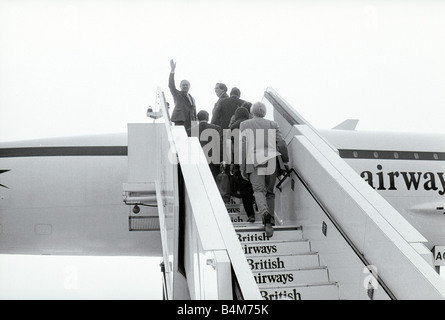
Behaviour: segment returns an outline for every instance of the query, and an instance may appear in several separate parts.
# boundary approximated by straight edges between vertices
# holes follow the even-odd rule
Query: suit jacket
[[[198,138],[206,156],[208,163],[220,164],[221,159],[222,155],[222,132],[221,128],[217,125],[210,124],[204,121],[200,121],[199,124],[188,129],[187,130],[188,135],[195,138],[198,133]],[[213,151],[218,152],[219,150],[219,157],[217,154],[213,154]],[[203,135],[201,134],[208,129]],[[213,139],[217,139],[216,141]]]
[[[220,100],[213,113],[212,119],[211,123],[218,125],[224,130],[229,128],[230,119],[234,114],[236,109],[242,105],[245,101],[235,96],[231,96],[231,97]]]
[[[280,154],[277,149],[277,144],[283,140],[281,132],[277,123],[263,118],[255,117],[240,123],[240,143],[242,147],[242,153],[240,166],[240,170],[250,174],[259,166],[275,169],[276,165],[276,157]]]
[[[228,98],[229,98],[229,95],[227,93],[223,93],[225,94],[221,95],[214,105],[213,109],[212,110],[212,118],[213,120],[213,116],[215,112],[216,108],[221,100]]]
[[[192,103],[191,103],[187,93],[181,91],[176,88],[175,83],[174,77],[174,73],[170,73],[169,78],[169,88],[174,100],[175,106],[173,112],[171,116],[171,122],[184,121],[186,129],[191,127],[191,121],[196,121],[196,107],[194,99],[192,97]]]
[[[230,134],[223,138],[226,139],[226,143],[230,145],[231,159],[231,163],[232,163],[236,164],[239,168],[240,162],[241,164],[240,157],[241,155],[239,151],[240,151],[240,133],[240,126],[241,122],[248,120],[250,118],[239,118],[230,125],[230,130],[231,130]],[[229,151],[227,151],[228,155]],[[232,119],[234,118],[233,116]]]

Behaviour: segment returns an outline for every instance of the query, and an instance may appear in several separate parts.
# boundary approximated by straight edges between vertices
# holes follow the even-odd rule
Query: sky
[[[126,131],[128,122],[150,122],[146,115],[147,106],[154,105],[157,86],[162,87],[169,102],[174,105],[167,86],[171,58],[177,62],[176,80],[188,79],[191,83],[190,93],[195,97],[198,110],[211,110],[217,99],[214,90],[215,82],[225,82],[229,88],[240,87],[242,99],[253,102],[261,100],[266,87],[273,88],[315,127],[323,129],[333,127],[347,118],[359,119],[358,130],[378,130],[424,132],[444,132],[442,121],[445,115],[445,3],[441,1],[346,1],[248,0],[208,1],[150,0],[146,1],[94,0],[89,1],[51,0],[0,0],[0,141],[5,141]]]
[[[386,1],[380,0],[366,1],[228,0],[224,1],[202,0],[107,0],[0,0],[0,142],[66,136],[126,132],[128,123],[153,121],[146,117],[146,108],[154,105],[157,86],[164,91],[169,102],[174,105],[167,86],[171,58],[176,61],[176,83],[185,78],[191,82],[190,92],[197,102],[197,109],[211,111],[217,99],[214,90],[215,83],[224,81],[230,89],[235,86],[241,89],[241,98],[253,102],[261,100],[267,87],[272,87],[306,119],[314,126],[321,129],[331,128],[348,118],[359,119],[358,130],[372,130],[444,133],[445,99],[445,1]],[[50,257],[27,257],[2,255],[0,259],[0,279],[9,285],[16,279],[23,279],[38,286],[45,277],[49,265],[59,273],[68,270],[48,292],[49,297],[63,293],[62,297],[73,298],[72,292],[89,297],[81,284],[98,265],[111,272],[105,261],[84,258],[62,257],[57,262]],[[30,272],[12,267],[23,261],[43,268],[40,279],[32,279]],[[73,275],[80,275],[77,290],[68,292],[59,285]],[[129,259],[124,264],[152,265],[158,276],[159,263]],[[92,282],[103,287],[109,274],[104,272],[104,278]],[[133,280],[121,278],[122,292],[126,292],[125,280],[134,284]],[[159,281],[143,277],[144,284]],[[147,293],[134,293],[137,299]],[[155,296],[161,295],[156,285]]]

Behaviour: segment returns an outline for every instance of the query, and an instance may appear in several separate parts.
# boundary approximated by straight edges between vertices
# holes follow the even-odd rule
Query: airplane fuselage
[[[159,231],[141,232],[129,232],[129,207],[122,202],[122,184],[127,181],[127,144],[125,135],[114,135],[99,137],[86,137],[23,142],[2,144],[0,150],[0,253],[43,254],[94,255],[161,255]]]
[[[427,247],[431,249],[435,245],[445,245],[445,136],[434,134],[418,134],[383,132],[366,132],[342,130],[321,131],[325,138],[339,150],[339,155],[374,189],[380,194],[414,226],[420,232],[428,239]]]
[[[162,255],[159,231],[129,232],[128,222],[131,208],[123,203],[122,188],[128,177],[127,134],[117,134],[91,137],[65,138],[0,144],[0,253],[95,255]],[[445,137],[436,135],[363,132],[348,130],[327,130],[320,133],[338,150],[341,157],[373,188],[377,191],[416,228],[428,239],[428,248],[438,245],[445,245]]]

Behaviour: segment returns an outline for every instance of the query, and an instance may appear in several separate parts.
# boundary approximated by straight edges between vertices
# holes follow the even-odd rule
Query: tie
[[[189,100],[191,105],[193,106],[194,104],[194,100],[192,96],[188,93],[187,92],[187,96]]]
[[[187,96],[190,102],[192,108],[190,110],[190,115],[191,121],[196,121],[196,111],[194,106],[195,106],[193,97],[189,94],[187,92]]]

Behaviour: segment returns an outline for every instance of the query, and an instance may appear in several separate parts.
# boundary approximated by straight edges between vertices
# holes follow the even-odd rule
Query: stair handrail
[[[271,103],[275,111],[282,115],[286,121],[292,126],[297,125],[304,125],[308,126],[311,130],[313,132],[329,146],[334,152],[339,153],[339,151],[327,140],[299,113],[293,108],[285,107],[289,105],[272,87],[268,87],[264,93],[264,97]]]
[[[425,241],[425,238],[405,220],[381,197],[376,194],[370,195],[372,190],[361,188],[363,180],[359,180],[358,175],[349,176],[354,178],[355,184],[350,187],[359,189],[353,191],[360,193],[360,190],[365,190],[364,194],[371,196],[373,200],[369,203],[372,209],[372,213],[369,213],[369,218],[373,217],[379,228],[383,228],[390,234],[395,246],[401,245],[400,251],[401,256],[406,255],[407,260],[414,264],[414,269],[427,280],[426,286],[437,291],[433,296],[445,297],[445,287],[433,270],[428,268],[427,263],[410,244]],[[274,108],[295,130],[291,129],[288,134],[290,140],[295,139],[300,142],[300,145],[308,148],[313,144],[311,148],[317,153],[322,152],[330,153],[328,148],[321,146],[328,145],[332,151],[338,154],[337,148],[335,148],[319,134],[318,130],[315,129],[291,107],[272,89],[269,87],[265,93],[265,98],[271,103]],[[319,198],[314,193],[313,197],[323,211],[336,227],[357,255],[370,270],[370,265],[367,260],[336,220]],[[333,166],[333,170],[339,170],[337,167],[352,173],[352,169],[344,163],[340,165],[338,157],[324,159],[329,161],[329,166]],[[393,290],[390,290],[386,282],[391,282],[381,278],[375,271],[369,270],[379,282],[391,298],[396,298]],[[300,180],[312,196],[313,192],[307,183],[300,176]],[[293,171],[296,175],[301,176],[294,169]],[[396,226],[402,227],[402,230],[396,229]],[[382,213],[383,207],[387,210]],[[384,202],[376,202],[379,199]],[[365,195],[361,194],[362,200]],[[414,256],[414,251],[418,254]],[[316,149],[320,146],[320,150]]]
[[[370,274],[374,276],[374,277],[378,283],[384,290],[392,300],[396,300],[396,297],[374,268],[373,266],[360,251],[359,249],[350,238],[332,215],[319,198],[311,189],[307,183],[297,171],[293,168],[287,167],[286,171],[279,181],[276,187],[281,191],[281,184],[283,184],[286,179],[290,177],[292,173],[297,177],[302,184],[306,190],[312,197],[319,207],[329,219],[347,243],[364,265],[368,267]]]

